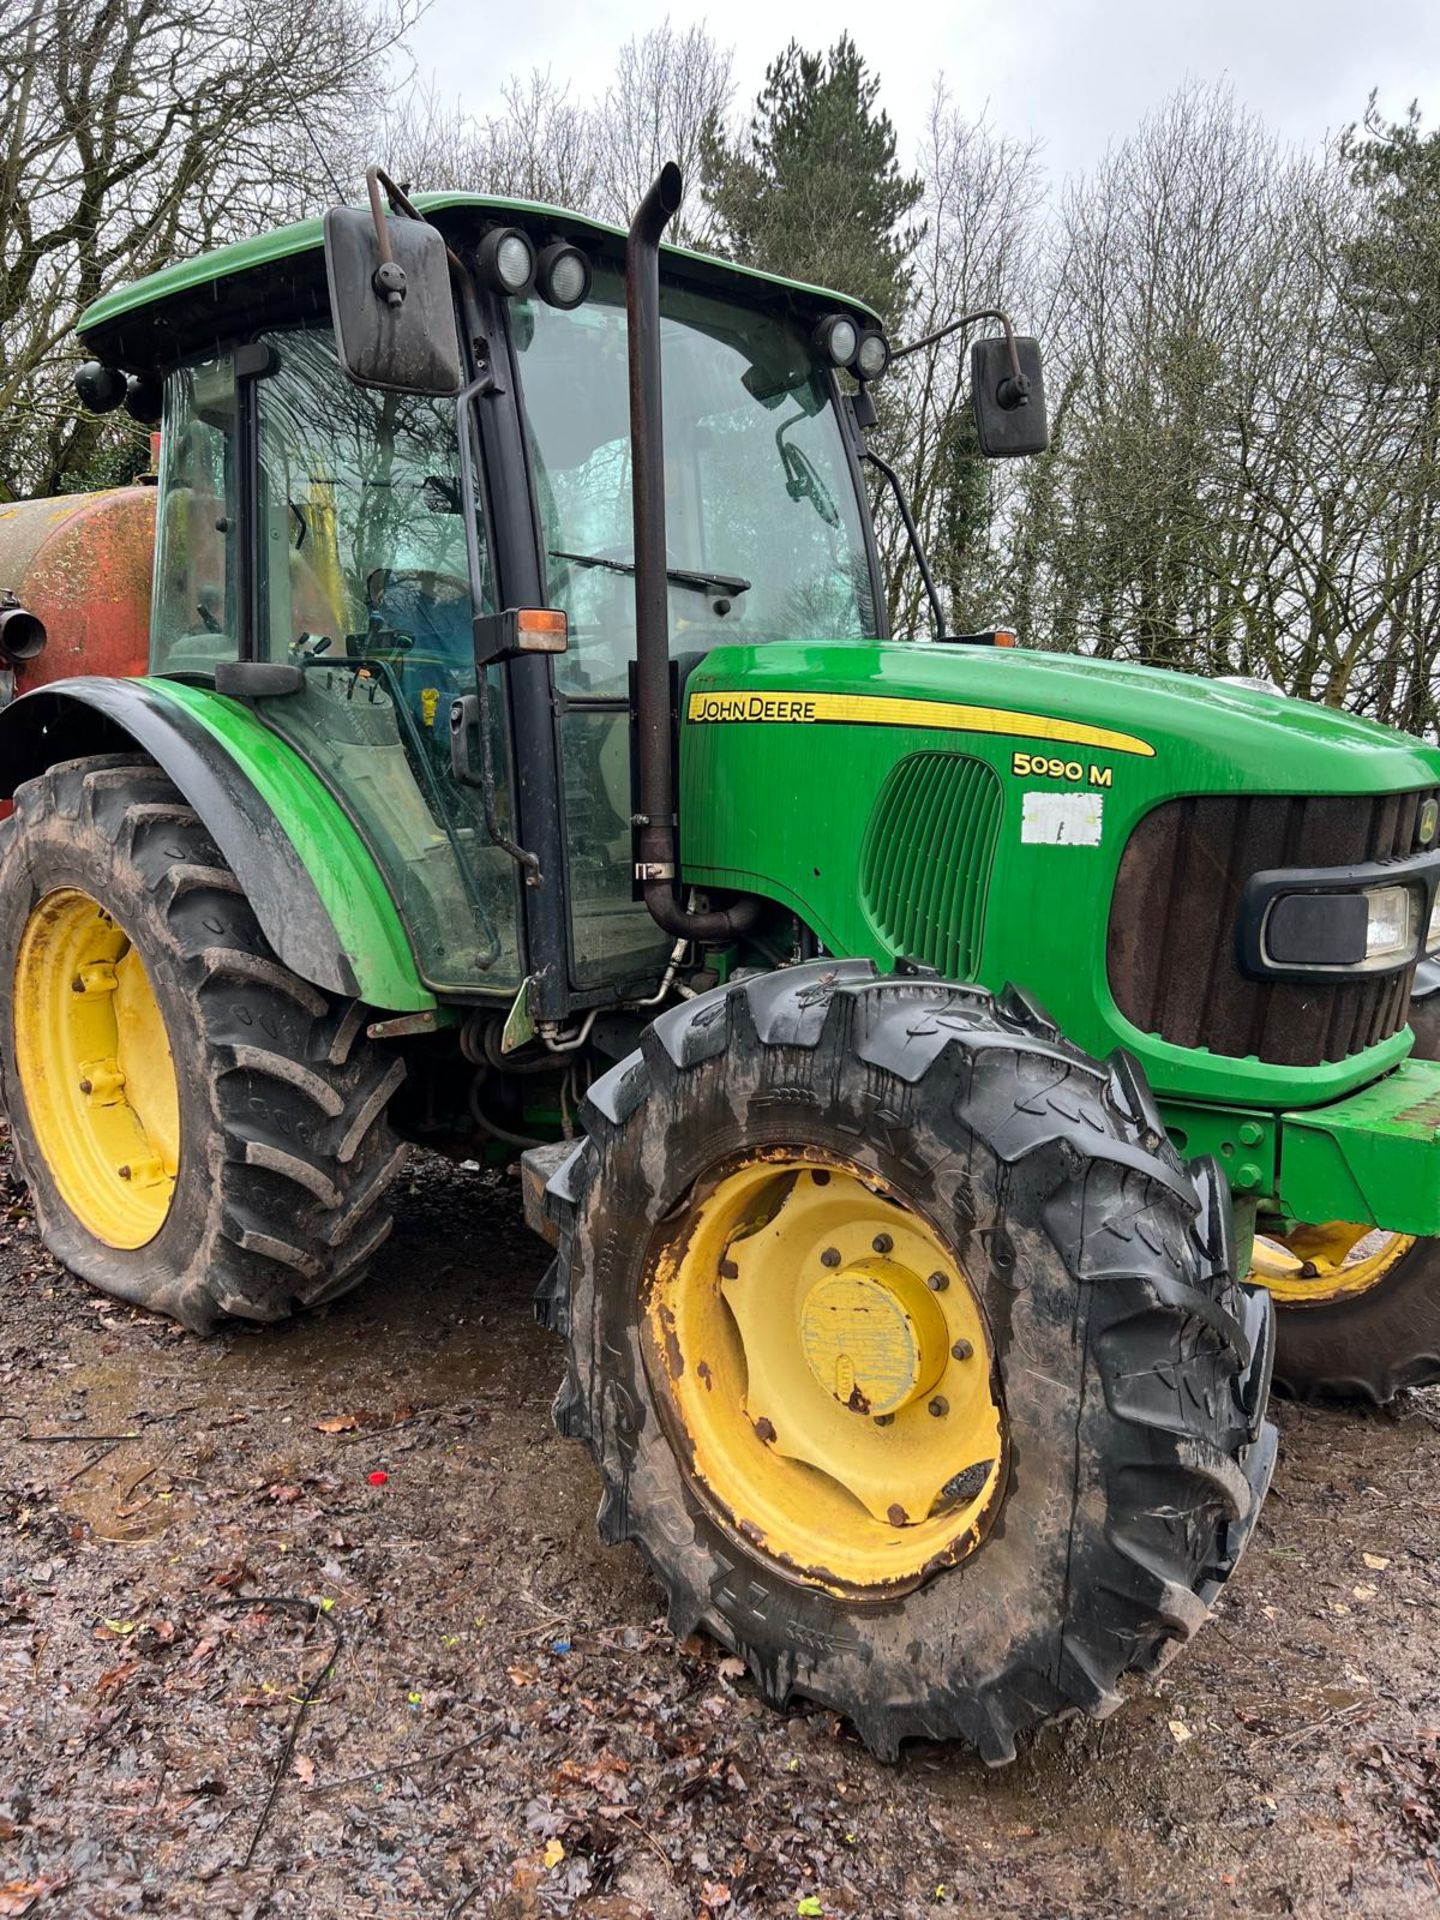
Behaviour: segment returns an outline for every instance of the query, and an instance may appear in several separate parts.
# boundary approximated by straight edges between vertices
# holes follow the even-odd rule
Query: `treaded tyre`
[[[14,827],[0,845],[0,1075],[18,1161],[31,1190],[43,1243],[64,1266],[106,1292],[209,1332],[223,1316],[269,1322],[355,1287],[392,1224],[385,1197],[404,1157],[384,1117],[404,1064],[366,1039],[361,1005],[333,1002],[276,961],[237,882],[200,821],[157,766],[141,757],[109,755],[62,763],[17,790]]]
[[[701,1627],[744,1658],[764,1698],[779,1708],[800,1695],[846,1713],[875,1753],[893,1758],[906,1737],[965,1738],[992,1764],[1013,1759],[1016,1735],[1059,1714],[1112,1712],[1124,1673],[1155,1668],[1196,1630],[1250,1535],[1274,1460],[1275,1430],[1264,1423],[1273,1322],[1265,1295],[1236,1286],[1228,1197],[1213,1163],[1183,1168],[1132,1063],[1094,1065],[1023,999],[916,977],[877,978],[867,961],[784,969],[702,996],[654,1021],[636,1052],[590,1089],[583,1142],[556,1173],[546,1194],[560,1249],[536,1306],[569,1343],[556,1424],[587,1442],[603,1476],[602,1537],[635,1540],[666,1589],[675,1634]],[[956,1471],[928,1513],[876,1492],[876,1472],[923,1487],[932,1437],[956,1424]],[[708,1411],[730,1394],[764,1398],[735,1419]],[[769,1168],[780,1178],[751,1204],[743,1188]],[[925,1342],[936,1302],[946,1311],[942,1348]],[[912,1287],[906,1262],[938,1265]]]

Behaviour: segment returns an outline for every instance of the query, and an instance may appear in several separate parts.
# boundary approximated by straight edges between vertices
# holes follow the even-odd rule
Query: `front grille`
[[[1235,953],[1236,912],[1241,889],[1254,872],[1275,868],[1334,867],[1405,857],[1415,851],[1417,814],[1430,790],[1374,797],[1203,796],[1166,802],[1140,821],[1122,855],[1108,926],[1108,973],[1116,1004],[1133,1025],[1177,1045],[1291,1067],[1342,1060],[1395,1034],[1406,1020],[1414,968],[1387,977],[1301,983],[1253,981],[1239,971]]]
[[[894,953],[935,966],[947,979],[973,978],[983,929],[983,913],[1002,809],[999,779],[984,762],[962,755],[932,752],[911,755],[894,766],[878,797],[865,832],[861,854],[862,899],[873,923]]]

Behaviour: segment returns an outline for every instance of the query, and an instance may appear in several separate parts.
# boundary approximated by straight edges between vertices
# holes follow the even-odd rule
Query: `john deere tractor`
[[[352,1288],[389,1229],[392,1184],[407,1142],[522,1160],[532,1220],[557,1248],[538,1309],[566,1345],[557,1420],[590,1447],[607,1540],[634,1539],[663,1583],[678,1632],[702,1627],[745,1657],[762,1695],[825,1701],[882,1754],[908,1736],[964,1736],[992,1762],[1052,1715],[1116,1706],[1127,1673],[1150,1670],[1193,1633],[1250,1537],[1276,1450],[1265,1419],[1275,1319],[1270,1292],[1239,1282],[1259,1232],[1258,1270],[1281,1301],[1281,1369],[1301,1391],[1435,1378],[1440,1327],[1440,1066],[1414,1060],[1406,1020],[1440,882],[1440,753],[1404,736],[1245,687],[1002,645],[999,632],[898,642],[889,633],[862,463],[890,348],[874,316],[850,299],[660,245],[681,181],[667,168],[625,233],[554,209],[453,192],[411,199],[372,169],[369,202],[168,269],[95,304],[80,324],[93,359],[80,376],[90,404],[162,419],[149,673],[64,679],[25,694],[0,714],[0,766],[16,805],[0,868],[0,1052],[11,1128],[47,1245],[74,1273],[204,1332],[226,1316],[271,1321]],[[1042,376],[1035,344],[997,315],[971,349],[980,445],[1006,458],[1046,446]]]

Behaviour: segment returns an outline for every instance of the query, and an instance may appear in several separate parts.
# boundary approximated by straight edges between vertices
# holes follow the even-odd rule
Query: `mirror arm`
[[[916,340],[891,349],[891,362],[937,343],[964,328],[984,320],[998,320],[1004,332],[1011,370],[1010,378],[999,395],[1000,405],[1010,408],[1026,404],[1030,394],[1030,381],[1021,369],[1013,325],[1007,313],[999,309],[986,309],[968,314]]]
[[[392,307],[397,307],[405,300],[407,289],[406,274],[395,260],[390,241],[385,210],[381,197],[382,188],[391,210],[423,224],[427,224],[408,196],[379,165],[371,164],[366,170],[366,187],[376,238],[379,263],[372,278],[372,284],[377,295]]]
[[[886,478],[894,495],[924,586],[931,609],[937,641],[943,642],[946,637],[944,612],[936,586],[928,565],[918,528],[898,474],[888,462],[868,447],[863,447],[860,457],[873,466]]]

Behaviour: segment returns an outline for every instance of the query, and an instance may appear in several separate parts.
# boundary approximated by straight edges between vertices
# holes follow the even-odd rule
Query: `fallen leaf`
[[[138,1670],[140,1662],[132,1660],[120,1664],[102,1673],[96,1684],[96,1692],[103,1697],[117,1690],[129,1676]]]
[[[742,1660],[733,1656],[727,1656],[718,1663],[718,1674],[725,1679],[737,1679],[743,1677],[746,1672],[746,1663]]]
[[[1390,1567],[1390,1559],[1386,1556],[1365,1552],[1362,1556],[1365,1566],[1374,1571],[1384,1571]]]
[[[1191,1729],[1183,1722],[1179,1720],[1171,1720],[1168,1724],[1171,1733],[1177,1744],[1183,1744],[1193,1737]]]
[[[1352,1595],[1356,1600],[1365,1601],[1376,1597],[1379,1589],[1372,1585],[1361,1584],[1352,1587]]]
[[[797,1901],[795,1911],[798,1916],[802,1916],[806,1920],[823,1920],[824,1911],[823,1904],[817,1895],[807,1895]]]
[[[135,1631],[139,1623],[135,1621],[126,1621],[107,1617],[104,1621],[104,1626],[113,1634],[120,1636],[127,1636]]]
[[[720,1908],[728,1904],[731,1898],[731,1888],[729,1883],[706,1881],[702,1883],[702,1900],[712,1909]]]
[[[552,1869],[559,1865],[566,1857],[566,1851],[562,1842],[557,1838],[552,1838],[546,1844],[544,1851],[544,1862],[547,1868]]]
[[[0,1887],[0,1916],[20,1916],[29,1913],[34,1903],[49,1892],[67,1884],[62,1880],[41,1879],[30,1881],[11,1881]]]
[[[296,1757],[293,1763],[293,1773],[307,1786],[313,1784],[316,1772],[315,1763],[311,1756],[301,1755]]]
[[[358,1430],[358,1417],[353,1414],[347,1414],[328,1417],[313,1423],[313,1430],[325,1434],[336,1434]]]

